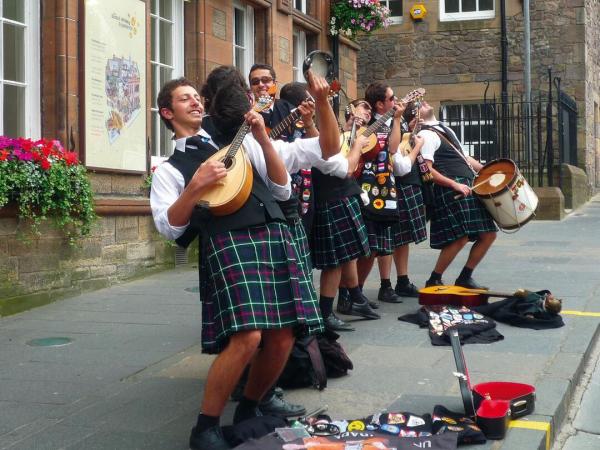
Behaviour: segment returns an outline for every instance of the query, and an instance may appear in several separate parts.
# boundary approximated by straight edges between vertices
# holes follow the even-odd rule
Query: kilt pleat
[[[396,246],[400,246],[412,243],[419,243],[427,239],[427,234],[425,214],[425,209],[421,186],[397,184],[399,216],[400,214],[399,227],[395,227],[393,239]]]
[[[476,196],[472,195],[455,199],[457,192],[450,188],[434,185],[434,194],[436,204],[431,218],[430,235],[430,247],[436,249],[440,249],[462,237],[467,236],[470,241],[474,241],[480,233],[499,231],[491,216]],[[465,177],[456,177],[454,181],[471,186],[473,181]]]
[[[311,236],[311,250],[314,268],[324,269],[338,267],[344,263],[370,254],[367,234],[360,208],[360,200],[356,195],[316,205],[313,229]]]
[[[204,279],[202,295],[202,350],[206,353],[217,353],[225,347],[229,336],[238,331],[258,329],[275,329],[302,326],[308,334],[323,331],[323,324],[310,272],[306,269],[287,224],[274,222],[241,230],[234,230],[209,237],[205,246],[205,273],[200,276]]]
[[[394,242],[394,229],[398,222],[382,222],[365,219],[364,221],[367,230],[369,246],[371,253],[377,254],[379,256],[392,254],[395,247]]]

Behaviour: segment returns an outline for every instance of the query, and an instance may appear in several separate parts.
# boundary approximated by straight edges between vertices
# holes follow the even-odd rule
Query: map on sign
[[[130,127],[141,111],[140,86],[140,71],[137,62],[129,58],[120,57],[114,56],[106,62],[105,87],[106,97],[108,109],[108,116],[106,117],[105,124],[108,135],[109,143],[112,144],[119,138],[124,129]]]

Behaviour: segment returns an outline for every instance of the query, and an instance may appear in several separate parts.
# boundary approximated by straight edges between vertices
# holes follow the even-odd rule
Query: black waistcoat
[[[319,204],[348,197],[355,195],[360,195],[362,191],[353,177],[343,179],[335,176],[324,174],[313,166],[312,171],[312,180],[314,189],[315,203]]]
[[[450,145],[446,140],[440,137],[441,144],[439,148],[435,151],[433,167],[435,169],[443,175],[450,178],[457,177],[465,177],[469,179],[474,179],[474,174],[470,167],[462,156],[458,154],[457,150]],[[422,129],[429,129],[434,132],[431,126],[423,126]]]
[[[208,209],[196,206],[190,219],[190,225],[184,234],[175,241],[180,245],[187,247],[199,232],[203,232],[210,236],[227,231],[246,228],[257,225],[275,221],[284,221],[285,217],[273,196],[257,172],[253,168],[253,182],[251,194],[246,202],[239,210],[232,214],[224,216],[213,216]],[[186,140],[185,152],[177,151],[166,161],[181,173],[184,178],[186,187],[199,166],[213,154],[218,151],[200,136],[193,136]]]

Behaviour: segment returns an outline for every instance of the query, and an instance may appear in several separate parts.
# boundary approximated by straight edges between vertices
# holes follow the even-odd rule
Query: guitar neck
[[[225,158],[233,159],[235,155],[241,146],[246,135],[250,131],[250,126],[246,121],[239,129],[232,141],[226,154]]]
[[[278,138],[280,135],[300,118],[301,114],[298,108],[296,108],[277,125],[273,128],[269,134],[269,137],[274,140]]]
[[[376,131],[388,120],[394,115],[395,111],[393,108],[383,115],[372,124],[363,132],[363,136],[367,137],[374,133]]]

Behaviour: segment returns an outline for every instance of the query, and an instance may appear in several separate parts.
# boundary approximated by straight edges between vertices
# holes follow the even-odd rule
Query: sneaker
[[[378,300],[382,302],[389,303],[402,303],[402,299],[396,294],[393,288],[391,286],[387,287],[380,287],[378,294]]]
[[[369,300],[361,292],[360,299],[360,303],[352,302],[351,309],[351,315],[360,316],[369,319],[380,319],[380,315],[375,312],[369,305]]]
[[[379,308],[379,304],[378,303],[373,301],[369,301],[369,306],[373,309],[377,309]]]
[[[280,417],[284,418],[291,417],[300,417],[306,413],[306,409],[304,406],[290,403],[273,393],[270,397],[264,400],[259,403],[259,408],[262,414],[265,415]]]
[[[417,298],[419,294],[418,289],[414,284],[409,282],[408,285],[401,287],[397,284],[395,288],[395,292],[397,296],[404,297],[413,297]]]
[[[224,439],[220,426],[215,426],[201,432],[196,432],[196,426],[192,429],[189,441],[189,447],[193,450],[227,450],[231,448]]]
[[[326,329],[334,331],[354,331],[354,328],[349,324],[343,321],[332,312],[329,317],[325,318],[324,321]]]
[[[455,284],[457,286],[463,287],[471,289],[485,290],[489,290],[489,288],[484,286],[479,285],[474,279],[470,277],[471,278],[465,279],[459,279],[461,278],[456,279]]]

